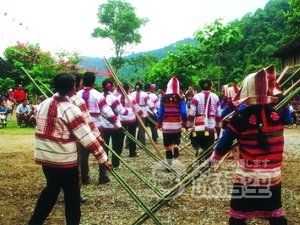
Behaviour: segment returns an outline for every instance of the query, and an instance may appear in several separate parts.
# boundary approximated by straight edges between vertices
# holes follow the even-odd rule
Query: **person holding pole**
[[[124,142],[123,133],[123,128],[116,126],[108,120],[103,116],[102,115],[101,122],[101,132],[104,140],[107,145],[109,145],[110,141],[110,137],[111,138],[112,144],[112,148],[118,155],[119,156],[121,156],[123,148],[123,140]],[[108,78],[102,82],[103,94],[104,97],[107,103],[111,108],[116,116],[118,117],[118,121],[120,121],[120,117],[121,115],[126,116],[128,115],[128,110],[121,104],[116,96],[111,93],[114,91],[114,84],[112,79]],[[114,168],[119,168],[120,166],[120,162],[119,158],[115,155],[113,153],[111,157],[112,159],[112,164]],[[109,149],[105,148],[107,154],[108,154],[108,150]]]
[[[107,160],[107,156],[103,148],[92,132],[89,126],[85,121],[79,108],[70,102],[70,98],[76,92],[74,76],[66,73],[60,73],[53,78],[54,87],[57,93],[40,104],[37,109],[36,120],[34,161],[41,166],[46,180],[46,186],[42,191],[37,201],[33,214],[29,220],[28,225],[32,225],[43,224],[55,205],[61,189],[63,190],[64,195],[66,224],[79,225],[81,217],[80,198],[80,187],[79,183],[77,141],[87,150],[93,154],[98,161],[100,165],[102,165],[107,169],[112,169],[111,165]]]
[[[223,135],[218,142],[208,161],[213,164],[217,163],[231,148],[233,141],[236,139],[239,147],[239,157],[237,161],[238,166],[235,172],[234,181],[230,204],[229,216],[229,225],[246,225],[246,220],[252,218],[258,218],[267,219],[271,225],[288,225],[282,208],[281,195],[281,171],[284,147],[284,124],[290,123],[291,117],[286,111],[287,107],[280,111],[275,110],[274,106],[280,101],[278,92],[271,88],[270,82],[268,82],[268,72],[263,69],[258,72],[250,74],[244,79],[240,90],[232,101],[236,104],[244,104],[245,108],[238,111],[234,114],[228,123]]]
[[[107,103],[102,93],[101,93],[94,88],[96,77],[94,72],[85,72],[82,78],[83,84],[83,88],[77,92],[77,95],[82,98],[85,102],[90,114],[92,120],[100,131],[101,129],[102,123],[102,117],[104,117],[112,124],[116,127],[122,128],[122,126],[118,118],[114,113],[111,108]],[[86,169],[82,168],[82,179],[87,180],[89,179],[88,172],[83,172],[88,170],[88,162],[89,154],[81,154],[81,162]],[[105,167],[99,164],[99,184],[104,184],[110,181]]]
[[[101,136],[100,132],[95,124],[92,120],[91,118],[87,107],[85,101],[81,98],[75,93],[70,99],[72,103],[81,109],[83,117],[90,127],[93,133],[99,142],[102,144],[104,141]],[[78,144],[79,162],[81,184],[84,185],[90,184],[91,180],[89,176],[89,171],[88,158],[89,154],[84,148],[82,145]],[[76,92],[77,92],[82,89],[82,74],[80,73],[71,73],[75,76],[76,82]],[[84,199],[83,197],[82,200]]]

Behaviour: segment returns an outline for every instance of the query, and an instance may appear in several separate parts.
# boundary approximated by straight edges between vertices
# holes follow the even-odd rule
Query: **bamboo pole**
[[[175,194],[179,192],[178,191],[183,189],[186,186],[190,184],[196,179],[201,176],[204,172],[211,168],[211,164],[207,161],[209,160],[204,161],[199,167],[194,170],[191,169],[195,168],[197,164],[198,165],[200,165],[196,162],[203,157],[203,155],[208,153],[212,151],[217,142],[215,142],[210,148],[198,157],[198,159],[187,168],[186,173],[187,175],[174,187],[166,194],[164,198],[160,199],[154,206],[152,206],[150,210],[155,213],[156,212],[168,202],[171,198],[175,197]],[[300,92],[300,87],[297,88],[297,89],[293,91],[280,102],[275,107],[277,110],[284,106],[289,101]],[[149,217],[148,215],[144,213],[132,224],[135,225],[139,225],[145,222]],[[232,149],[237,143],[237,141],[235,140],[232,145]],[[229,153],[224,156],[229,156]],[[192,172],[187,172],[190,171]]]
[[[54,94],[53,91],[48,88],[45,84],[40,81],[38,81],[47,91],[53,95]]]
[[[35,81],[25,69],[26,68],[22,67],[21,68],[30,79],[39,90],[44,96],[48,97],[46,94],[39,86]]]
[[[145,132],[149,139],[152,145],[157,153],[162,160],[163,158],[163,157],[160,151],[152,139],[151,136],[146,128],[146,127],[140,116],[136,111],[129,98],[121,83],[113,70],[110,65],[106,58],[104,56],[104,61],[106,65],[106,66],[109,70],[116,83],[120,89],[122,93],[128,102],[128,103],[131,107],[137,118],[140,124],[145,131]]]
[[[300,69],[299,67],[296,71],[297,72],[295,72],[290,76],[281,84],[280,83],[280,87],[282,87],[296,75],[299,73]]]
[[[116,171],[112,170],[110,170],[111,173],[115,178],[123,187],[138,204],[145,212],[147,214],[147,218],[151,218],[155,224],[162,225],[162,223],[157,219],[152,210],[149,210],[145,203],[143,202],[133,190],[125,181]]]
[[[118,155],[110,146],[104,143],[104,144],[112,153],[113,154],[122,162],[127,169],[128,169],[138,178],[150,188],[160,197],[163,197],[163,191],[156,186],[158,185],[153,184],[151,181],[146,179],[143,175],[136,171],[136,170],[123,160],[123,158]]]
[[[299,85],[300,81],[299,79],[298,81],[294,83],[291,87],[284,91],[284,95],[288,94],[288,93],[294,89],[295,87]]]
[[[186,176],[182,181],[178,183],[162,198],[155,203],[150,209],[153,213],[155,213],[162,207],[172,199],[180,195],[186,186],[187,186],[193,182],[206,171],[210,168],[210,165],[207,159],[206,161],[201,164],[198,168]],[[139,225],[144,223],[149,217],[150,216],[144,213],[131,225]]]
[[[276,82],[279,84],[281,80],[286,73],[290,67],[288,66],[286,66],[282,72],[279,77],[278,77]]]
[[[175,178],[181,178],[182,175],[180,174],[175,170],[168,164],[163,160],[162,160],[153,153],[148,149],[139,141],[135,139],[136,138],[132,136],[128,131],[124,130],[125,135],[136,142],[139,146],[140,147],[151,157],[156,161],[165,167],[177,177]]]

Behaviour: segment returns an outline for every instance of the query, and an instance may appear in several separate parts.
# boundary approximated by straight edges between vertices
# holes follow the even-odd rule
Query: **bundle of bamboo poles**
[[[175,197],[187,186],[191,184],[194,180],[201,176],[204,172],[211,168],[208,160],[204,161],[202,160],[212,153],[213,150],[217,143],[216,141],[210,148],[200,154],[186,169],[181,175],[170,167],[170,171],[175,175],[180,178],[180,181],[167,193],[163,195],[162,190],[150,181],[128,164],[120,157],[108,146],[107,146],[110,151],[117,156],[124,165],[137,177],[143,182],[161,198],[150,208],[148,208],[145,202],[139,197],[125,180],[114,170],[111,171],[111,173],[115,178],[129,194],[139,205],[143,209],[144,213],[132,224],[136,224],[135,225],[144,223],[148,218],[151,218],[155,224],[162,224],[155,215],[155,211],[156,212],[168,202]],[[300,92],[299,81],[298,81],[287,90],[284,93],[285,98],[280,102],[274,108],[278,110],[285,106]],[[168,168],[170,166],[163,161],[160,152],[153,143],[153,145],[159,157],[158,157],[141,143],[124,130],[126,136],[135,140],[137,144],[144,149],[146,153],[154,159],[159,162],[163,165]],[[116,82],[121,87],[121,91],[122,90],[122,86],[118,79],[112,70],[109,64],[105,58],[106,65],[111,71],[111,73]],[[47,96],[39,87],[35,81],[32,78],[24,68],[23,70],[44,95]],[[223,162],[227,158],[229,154],[228,154],[220,161]],[[237,144],[235,140],[232,146],[233,148]],[[126,98],[127,94],[123,88],[123,90]],[[140,118],[138,114],[137,118]]]
[[[216,141],[212,146],[205,151],[200,154],[196,160],[189,165],[181,176],[182,180],[175,186],[163,197],[152,206],[150,210],[153,212],[156,212],[175,196],[175,194],[180,192],[180,190],[190,184],[196,179],[202,175],[207,170],[211,169],[211,166],[208,160],[202,162],[204,158],[211,154],[217,143]],[[298,95],[300,91],[299,81],[294,84],[294,85],[284,92],[284,97],[275,107],[276,110],[279,110],[286,106],[294,97]],[[132,224],[139,225],[145,222],[149,217],[148,215],[144,213]],[[221,164],[226,160],[230,153],[228,153],[220,161]],[[232,145],[232,150],[237,145],[237,141],[235,140]],[[220,164],[219,165],[216,166],[220,167]],[[200,165],[199,167],[199,163],[201,163]]]

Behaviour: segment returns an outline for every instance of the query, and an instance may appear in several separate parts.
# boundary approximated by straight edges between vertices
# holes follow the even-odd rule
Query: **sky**
[[[3,56],[3,51],[6,47],[16,45],[17,42],[34,44],[38,43],[43,51],[49,51],[52,53],[64,51],[72,52],[75,51],[83,56],[100,57],[109,57],[114,56],[113,45],[110,39],[92,38],[91,34],[95,28],[102,26],[98,23],[97,12],[100,5],[107,2],[106,0],[0,0],[0,56]],[[269,0],[125,0],[135,8],[136,15],[141,18],[148,18],[149,22],[145,26],[141,27],[139,31],[142,36],[141,43],[126,50],[128,54],[149,51],[159,49],[183,39],[191,37],[192,38],[195,31],[203,29],[206,24],[210,24],[217,19],[222,19],[223,25],[235,19],[241,19],[246,13],[253,13],[259,8],[263,9]]]

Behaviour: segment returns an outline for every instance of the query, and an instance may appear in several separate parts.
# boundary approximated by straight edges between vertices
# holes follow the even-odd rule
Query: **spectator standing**
[[[186,127],[187,115],[187,107],[185,99],[181,97],[180,92],[180,88],[178,79],[174,75],[169,81],[167,85],[167,89],[161,100],[158,113],[158,128],[162,129],[163,139],[163,143],[165,150],[166,159],[168,163],[171,167],[173,158],[177,158],[179,155],[179,146],[181,139],[181,128]]]
[[[199,85],[201,89],[200,93],[195,94],[190,104],[190,108],[188,114],[188,119],[187,126],[193,128],[190,137],[192,146],[196,151],[196,155],[197,157],[201,149],[205,151],[214,144],[217,120],[221,117],[221,108],[219,102],[219,98],[216,94],[211,91],[212,86],[212,82],[208,79],[204,79],[199,81]]]
[[[85,72],[82,77],[83,84],[83,88],[77,92],[77,95],[85,101],[87,107],[90,114],[92,120],[100,131],[101,129],[101,124],[102,116],[108,119],[109,122],[115,126],[121,128],[121,124],[118,118],[114,113],[111,108],[107,103],[104,97],[104,95],[95,89],[94,86],[96,78],[95,73],[91,72]],[[88,162],[89,154],[82,151],[81,158],[81,171],[83,180],[89,180],[88,170]],[[104,184],[109,182],[109,178],[105,167],[99,164],[99,184]]]
[[[284,123],[287,124],[292,120],[287,106],[281,113],[274,109],[275,102],[278,102],[278,98],[268,92],[269,86],[267,80],[267,74],[263,69],[258,72],[248,75],[244,80],[237,96],[234,100],[244,104],[244,108],[236,112],[230,120],[210,159],[211,163],[215,163],[230,150],[233,142],[236,138],[239,148],[239,157],[237,161],[238,167],[235,172],[234,181],[229,213],[229,225],[246,225],[246,220],[252,218],[261,218],[269,220],[270,225],[286,225],[287,223],[282,207],[281,198],[281,173],[284,145]]]
[[[27,94],[23,88],[22,84],[18,84],[17,88],[15,90],[12,95],[14,100],[15,100],[17,105],[21,103],[27,98]]]
[[[78,167],[78,163],[77,142],[84,146],[86,150],[90,152],[95,156],[99,163],[109,169],[111,169],[111,165],[107,160],[107,156],[101,145],[93,134],[90,128],[83,118],[82,113],[79,108],[70,102],[70,98],[75,92],[75,77],[68,74],[59,74],[54,77],[54,87],[57,93],[40,104],[37,110],[36,122],[37,121],[35,136],[35,147],[34,158],[36,163],[42,166],[43,173],[46,179],[46,184],[37,201],[33,214],[27,224],[32,225],[43,224],[46,219],[53,208],[56,202],[61,189],[63,190],[65,203],[65,210],[66,224],[79,225],[81,217],[80,200],[80,193]]]

